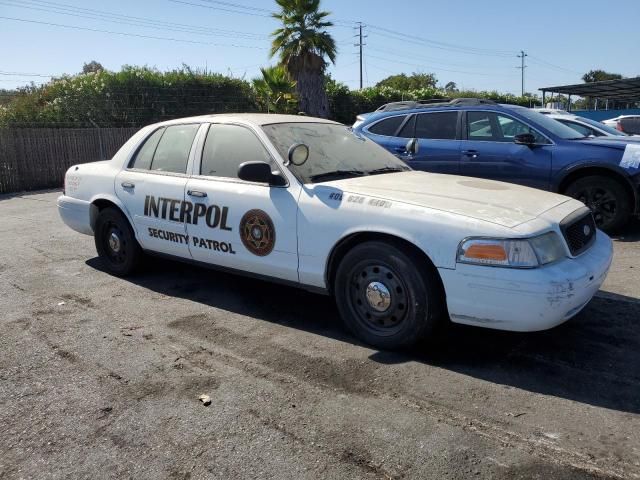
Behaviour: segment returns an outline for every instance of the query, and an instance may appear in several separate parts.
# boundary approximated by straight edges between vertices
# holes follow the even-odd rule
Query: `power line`
[[[457,73],[476,75],[487,76],[505,77],[507,75],[499,74],[495,74],[474,72],[448,69],[437,67],[435,68],[429,68],[438,71],[443,71]],[[419,63],[415,62],[412,63],[373,55],[369,54],[368,57],[392,63],[403,64],[418,67],[422,66]]]
[[[124,32],[105,30],[86,27],[48,22],[25,19],[13,17],[0,16],[0,19],[51,26],[79,30],[103,33],[141,38],[176,42],[194,44],[223,47],[244,48],[264,50],[268,50],[267,48],[254,46],[230,44],[223,44],[217,43],[183,39],[147,35]]]
[[[242,32],[231,30],[213,29],[205,27],[153,20],[146,18],[124,15],[98,10],[76,7],[71,5],[41,0],[2,0],[0,3],[5,5],[14,7],[47,12],[83,18],[105,21],[117,24],[139,26],[163,30],[168,30],[212,36],[220,36],[234,38],[239,37],[252,40],[264,39],[269,36],[265,34],[258,34],[247,32]]]
[[[271,18],[271,15],[269,14],[254,13],[246,11],[233,10],[231,9],[209,5],[206,5],[189,2],[182,0],[168,0],[174,3],[184,4],[204,8],[208,8],[208,9],[224,11],[234,13],[238,13],[247,15]]]

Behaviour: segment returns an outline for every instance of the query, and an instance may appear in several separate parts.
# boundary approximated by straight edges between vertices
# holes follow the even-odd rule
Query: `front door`
[[[186,258],[190,258],[184,219],[185,207],[184,199],[187,180],[187,171],[192,145],[200,124],[184,124],[160,128],[151,134],[138,150],[127,169],[122,170],[116,177],[115,190],[118,197],[123,203],[134,225],[139,243],[144,249]]]
[[[300,191],[299,185],[278,187],[242,181],[237,176],[239,164],[249,161],[265,161],[272,164],[274,170],[279,168],[255,132],[247,127],[233,124],[211,124],[206,136],[200,161],[196,160],[193,175],[186,184],[186,199],[193,205],[192,215],[186,224],[191,254],[195,260],[253,273],[298,282],[297,235],[296,231],[297,201]]]
[[[542,189],[549,189],[552,155],[551,142],[545,137],[522,122],[510,116],[490,111],[469,111],[466,115],[465,129],[466,139],[461,142],[460,175],[491,179],[524,185]],[[521,133],[532,133],[536,138],[537,145],[532,146],[522,145],[514,143],[514,136]]]

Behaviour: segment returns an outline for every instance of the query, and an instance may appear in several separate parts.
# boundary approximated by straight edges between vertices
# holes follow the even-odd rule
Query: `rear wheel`
[[[576,180],[569,185],[564,193],[584,203],[593,213],[596,224],[600,229],[610,232],[622,227],[629,219],[631,212],[631,202],[626,190],[620,182],[611,178],[603,176],[587,176]]]
[[[426,266],[417,256],[399,249],[395,244],[373,241],[356,246],[346,254],[337,269],[334,288],[337,305],[341,315],[347,326],[357,337],[369,344],[382,349],[396,349],[410,346],[429,336],[435,329],[440,320],[444,298],[439,287],[439,280],[433,266]]]
[[[128,221],[121,212],[113,208],[105,208],[99,212],[95,225],[94,238],[97,252],[104,266],[109,273],[119,276],[126,276],[135,270],[142,256],[142,252]]]

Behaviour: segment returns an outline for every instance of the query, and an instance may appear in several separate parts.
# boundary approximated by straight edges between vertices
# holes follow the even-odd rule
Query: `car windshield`
[[[567,140],[581,138],[585,137],[579,136],[575,130],[546,115],[544,115],[536,111],[525,108],[517,108],[516,112],[541,127],[547,130],[554,135],[563,139]]]
[[[582,122],[593,126],[594,127],[606,132],[611,135],[620,136],[628,136],[626,133],[619,131],[614,128],[600,122],[587,118],[581,117],[580,120]]]
[[[290,147],[295,144],[305,144],[309,149],[309,157],[303,165],[288,164],[291,171],[305,183],[315,183],[338,179],[411,170],[408,166],[374,142],[353,132],[350,128],[340,124],[298,122],[300,123],[284,123],[265,125],[262,128],[286,162]]]

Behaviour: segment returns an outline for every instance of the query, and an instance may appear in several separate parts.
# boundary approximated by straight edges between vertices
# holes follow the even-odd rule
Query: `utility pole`
[[[358,30],[358,34],[354,35],[359,39],[359,42],[353,46],[359,47],[359,60],[360,82],[360,89],[364,88],[363,87],[363,46],[365,46],[363,39],[367,37],[363,35],[363,29],[364,25],[360,22],[355,22],[359,25],[356,27]]]
[[[525,68],[528,68],[525,64],[525,59],[528,55],[522,50],[521,50],[520,54],[516,56],[521,59],[521,66],[515,68],[521,69],[521,95],[524,96],[525,90]]]

